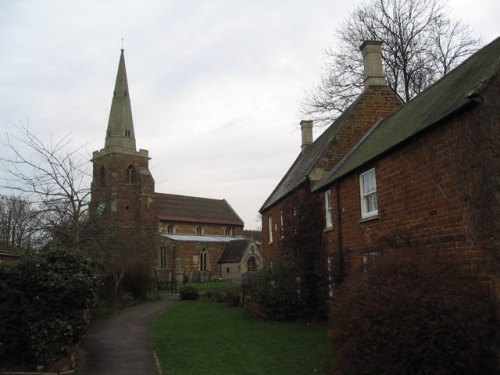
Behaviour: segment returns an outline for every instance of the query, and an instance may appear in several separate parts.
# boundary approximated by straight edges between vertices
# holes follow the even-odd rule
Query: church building
[[[238,246],[250,250],[252,255],[245,258],[249,265],[236,265],[237,269],[243,272],[255,270],[262,265],[262,257],[260,253],[260,245],[242,236],[244,223],[226,200],[222,200],[161,193],[156,193],[154,179],[149,169],[149,154],[147,150],[141,149],[137,150],[123,49],[122,48],[106,134],[104,148],[93,153],[93,179],[91,189],[91,212],[98,217],[108,232],[122,244],[132,251],[133,256],[146,261],[159,278],[167,282],[174,278],[179,281],[192,280],[207,280],[222,277],[222,262],[226,271],[230,269],[233,275],[235,265],[227,266],[227,260],[234,257],[223,256],[226,250],[234,255],[234,246],[228,246],[232,241],[245,242],[247,246]]]

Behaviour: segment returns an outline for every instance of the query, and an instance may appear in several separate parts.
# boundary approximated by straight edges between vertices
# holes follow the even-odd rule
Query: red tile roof
[[[169,221],[212,224],[243,226],[245,224],[225,199],[221,200],[160,193],[155,193],[158,216],[161,221]]]

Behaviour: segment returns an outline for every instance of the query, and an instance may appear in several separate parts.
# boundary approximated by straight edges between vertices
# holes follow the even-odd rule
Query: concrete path
[[[149,302],[127,308],[105,319],[94,321],[83,340],[77,359],[76,374],[83,375],[156,375],[158,372],[148,335],[148,324],[158,313],[174,304],[178,300],[178,296],[165,296],[159,301]]]

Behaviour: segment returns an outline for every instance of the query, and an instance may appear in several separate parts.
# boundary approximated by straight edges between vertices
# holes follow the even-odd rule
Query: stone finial
[[[381,48],[382,42],[378,41],[364,41],[360,48],[363,57],[364,63],[364,72],[365,76],[364,87],[366,88],[370,86],[384,86],[386,85],[384,73],[382,65],[382,59]]]

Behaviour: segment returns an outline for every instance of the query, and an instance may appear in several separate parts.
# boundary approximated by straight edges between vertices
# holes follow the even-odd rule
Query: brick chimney
[[[370,86],[384,86],[386,85],[384,73],[382,65],[382,61],[381,48],[382,42],[378,41],[364,41],[360,48],[363,57],[364,63],[364,70],[365,78],[364,85],[365,89]]]
[[[312,144],[313,142],[313,131],[312,133],[313,125],[313,121],[311,120],[302,120],[300,123],[301,128],[302,142],[301,148],[302,152],[303,153],[304,153],[308,146]]]

